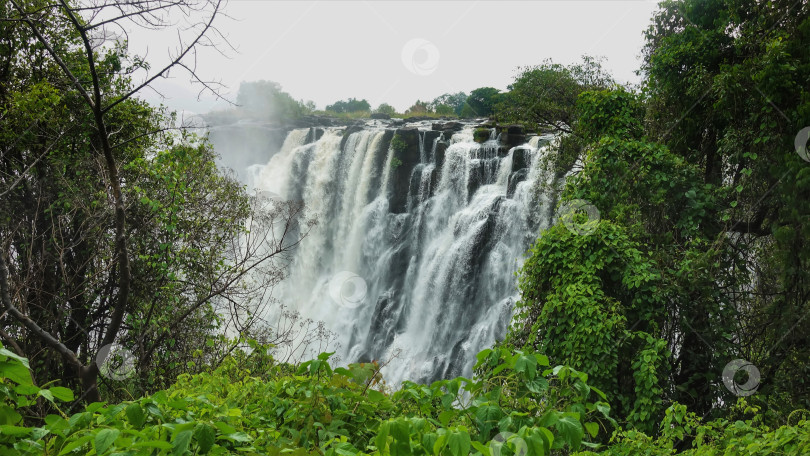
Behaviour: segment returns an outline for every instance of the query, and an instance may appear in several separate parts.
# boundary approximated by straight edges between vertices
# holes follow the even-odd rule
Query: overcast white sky
[[[437,2],[419,1],[347,1],[295,2],[248,0],[230,0],[224,10],[230,17],[221,17],[216,25],[236,49],[226,57],[214,52],[203,52],[198,60],[198,72],[207,79],[219,80],[228,86],[234,99],[240,82],[264,79],[276,81],[295,98],[314,101],[319,108],[347,97],[365,98],[375,107],[383,101],[405,110],[417,99],[430,100],[442,93],[472,90],[485,85],[505,90],[520,66],[538,64],[548,57],[559,63],[574,63],[584,54],[606,57],[605,65],[621,82],[638,82],[635,70],[639,67],[643,35],[657,6],[655,1],[640,0],[476,2],[458,1]],[[224,105],[209,97],[196,101],[199,88],[190,84],[187,77],[177,72],[172,79],[162,81],[157,85],[167,97],[163,102],[173,108],[200,113]],[[169,33],[135,32],[130,34],[131,48],[137,52],[149,48],[149,59],[157,66],[176,36],[174,30]],[[146,98],[154,102],[161,101],[156,95],[147,93]]]

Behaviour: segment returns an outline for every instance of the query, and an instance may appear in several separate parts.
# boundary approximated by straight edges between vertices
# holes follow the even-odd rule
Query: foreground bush
[[[686,454],[732,455],[805,454],[810,450],[810,426],[806,421],[774,430],[752,426],[750,422],[716,422],[705,425],[679,405],[669,408],[657,441],[637,431],[617,431],[603,394],[587,385],[587,375],[564,366],[549,367],[548,358],[539,354],[490,349],[479,353],[475,379],[459,378],[421,385],[405,381],[398,392],[387,392],[377,364],[356,364],[334,369],[328,364],[329,352],[298,366],[273,364],[252,373],[243,357],[230,358],[216,371],[193,376],[181,375],[172,387],[148,397],[113,405],[95,403],[68,417],[58,404],[74,400],[71,391],[57,387],[42,389],[32,384],[26,359],[0,348],[0,454],[96,455],[221,454],[262,455],[379,455],[492,456],[568,454],[593,455],[587,449],[610,455],[641,454],[659,455],[673,454],[675,445],[690,440],[697,446]],[[52,405],[55,412],[36,425],[26,426],[23,417],[38,397]]]

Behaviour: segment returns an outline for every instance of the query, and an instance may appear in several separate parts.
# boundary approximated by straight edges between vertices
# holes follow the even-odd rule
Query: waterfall
[[[494,132],[481,144],[474,142],[472,125],[455,133],[430,131],[430,125],[396,129],[371,122],[364,129],[298,129],[290,132],[282,147],[265,165],[254,165],[250,170],[250,186],[303,202],[309,214],[319,221],[295,252],[289,276],[280,286],[278,298],[305,316],[322,322],[339,337],[338,354],[343,363],[396,358],[382,370],[385,379],[395,386],[405,379],[426,382],[457,375],[470,375],[476,353],[504,336],[518,295],[515,274],[536,235],[551,222],[555,195],[533,191],[537,182],[551,183],[552,175],[543,171],[540,159],[547,153],[550,136],[533,136],[525,143],[508,149]],[[417,143],[415,150],[397,150],[392,139],[396,134]]]

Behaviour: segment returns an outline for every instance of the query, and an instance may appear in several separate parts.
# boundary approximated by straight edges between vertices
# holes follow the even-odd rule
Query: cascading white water
[[[471,126],[453,135],[443,146],[437,132],[419,131],[418,163],[406,164],[411,170],[402,187],[391,142],[393,131],[375,126],[347,134],[343,128],[327,128],[316,142],[310,129],[292,130],[280,151],[265,165],[252,168],[252,185],[289,199],[302,200],[309,214],[317,216],[318,224],[297,249],[289,277],[282,283],[279,298],[307,317],[322,321],[339,336],[339,354],[343,362],[386,360],[399,354],[383,371],[386,380],[397,386],[401,380],[428,381],[455,375],[469,375],[477,353],[504,335],[518,294],[515,275],[531,242],[550,221],[555,196],[531,191],[537,182],[552,178],[537,165],[547,146],[538,147],[550,137],[531,137],[528,143],[506,151],[493,134],[484,144],[475,143]],[[407,201],[399,211],[392,199],[397,188],[408,188]]]

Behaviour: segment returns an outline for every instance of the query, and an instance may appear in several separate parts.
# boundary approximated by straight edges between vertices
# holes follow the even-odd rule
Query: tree
[[[298,101],[282,89],[281,85],[272,81],[261,80],[252,82],[244,82],[240,84],[236,101],[249,117],[271,120],[275,121],[298,118],[306,112],[309,107],[302,101]]]
[[[719,204],[705,209],[711,212],[712,222],[704,228],[707,237],[717,240],[726,274],[721,281],[722,301],[740,314],[724,328],[736,342],[734,349],[727,352],[728,359],[742,358],[756,364],[764,381],[758,391],[776,411],[809,406],[810,391],[806,382],[797,382],[810,368],[808,352],[810,321],[802,317],[810,312],[810,273],[808,268],[810,229],[806,221],[810,212],[808,171],[810,166],[797,152],[794,144],[801,129],[810,124],[809,66],[810,10],[805,2],[776,1],[765,4],[749,0],[689,1],[663,3],[647,32],[642,71],[647,76],[645,87],[648,98],[647,121],[649,137],[667,145],[671,151],[698,168],[701,180],[713,189]],[[712,269],[714,275],[724,270]]]
[[[326,111],[330,111],[338,113],[367,112],[371,110],[371,106],[365,99],[361,100],[358,100],[354,98],[349,98],[348,100],[342,101],[338,101],[331,105],[326,106]]]
[[[428,103],[417,100],[411,107],[406,110],[406,114],[426,114],[431,112],[428,106]]]
[[[437,106],[436,106],[434,110],[435,113],[443,116],[447,116],[454,115],[454,109],[450,105],[442,104]]]
[[[456,93],[447,93],[436,97],[433,101],[428,104],[428,108],[430,111],[434,111],[438,113],[439,106],[446,105],[450,107],[453,113],[460,115],[463,108],[464,104],[467,99],[467,94],[463,92],[458,92]],[[450,113],[445,114],[449,115]]]
[[[283,253],[297,244],[293,239],[306,234],[306,224],[295,227],[298,210],[293,202],[275,212],[275,220],[284,220],[285,234],[279,238],[276,223],[263,222],[265,230],[244,231],[241,224],[264,216],[252,210],[236,182],[217,175],[210,149],[190,137],[174,135],[176,118],[146,105],[135,96],[171,70],[187,69],[192,78],[214,92],[217,86],[199,79],[191,60],[200,45],[213,43],[206,38],[219,11],[220,2],[110,2],[79,7],[64,1],[55,3],[12,1],[3,4],[2,43],[0,62],[9,84],[4,83],[0,98],[4,120],[0,132],[2,151],[0,185],[3,218],[0,222],[0,297],[5,310],[1,335],[19,354],[28,356],[42,381],[58,376],[82,391],[83,400],[99,401],[97,355],[115,344],[124,344],[147,367],[167,360],[166,375],[178,372],[177,362],[205,346],[202,339],[218,304],[231,305],[236,292],[265,293],[249,287],[245,273],[268,266],[273,273],[269,284],[283,276]],[[124,42],[114,44],[101,38],[109,35],[106,30],[129,20],[152,28],[166,26],[171,11],[178,9],[202,21],[191,22],[191,39],[183,39],[167,65],[152,71],[142,58],[127,54]],[[175,350],[174,335],[190,335],[188,346]],[[245,330],[245,310],[231,313]],[[173,350],[185,353],[175,359],[162,357]]]
[[[585,202],[598,210],[598,218],[585,221],[581,215],[567,219],[562,211],[558,224],[539,238],[522,273],[518,321],[510,341],[520,346],[526,343],[594,376],[594,385],[605,390],[619,418],[646,432],[653,432],[663,413],[665,403],[677,401],[700,413],[708,413],[713,405],[729,395],[719,378],[731,344],[725,336],[732,330],[727,324],[738,316],[716,283],[729,284],[726,272],[734,267],[715,244],[713,210],[718,202],[710,187],[701,182],[699,169],[660,144],[649,141],[643,127],[644,107],[638,95],[621,89],[581,93],[577,107],[579,119],[573,132],[588,144],[583,168],[567,179],[561,207],[577,208],[576,202]],[[594,224],[594,231],[580,229],[586,222]],[[591,321],[592,315],[601,315],[599,321]]]
[[[391,105],[386,103],[382,103],[373,111],[376,113],[385,114],[390,116],[394,116],[396,113],[396,109],[392,106]]]
[[[531,128],[540,129],[551,129],[555,131],[570,133],[576,120],[576,102],[579,94],[588,90],[604,89],[613,85],[613,80],[603,69],[599,61],[591,57],[585,56],[581,64],[563,65],[547,60],[541,65],[523,68],[495,107],[496,117],[500,120],[525,124]]]
[[[472,110],[479,117],[486,117],[491,115],[494,111],[495,104],[498,102],[498,96],[501,90],[489,87],[482,87],[472,91],[466,101]]]

